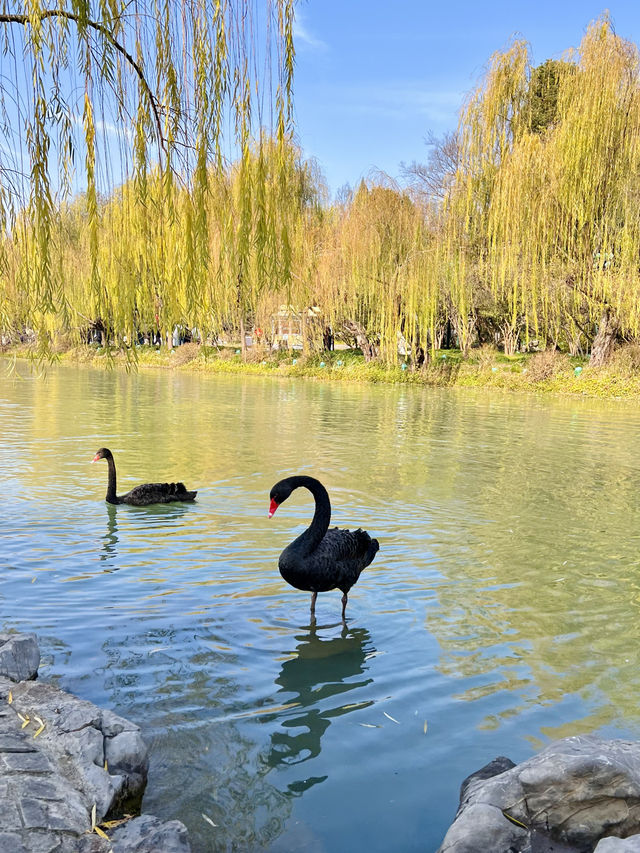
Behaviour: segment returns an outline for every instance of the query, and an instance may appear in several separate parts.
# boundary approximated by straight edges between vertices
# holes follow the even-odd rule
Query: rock
[[[640,833],[624,839],[609,837],[604,839],[599,842],[596,847],[594,853],[640,853]]]
[[[101,709],[50,684],[30,680],[36,675],[40,657],[34,635],[0,634],[0,853],[171,853],[190,853],[186,827],[178,821],[163,822],[152,816],[138,817],[113,831],[113,841],[91,832],[93,808],[97,824],[110,815],[117,816],[126,801],[141,798],[147,778],[148,755],[139,727],[111,711]]]
[[[483,853],[510,853],[523,850],[528,834],[527,830],[514,824],[506,819],[499,808],[485,803],[471,803],[464,808],[461,816],[456,819],[447,834],[440,850],[458,853]]]
[[[31,634],[20,634],[0,633],[0,675],[5,676],[15,682],[34,679],[37,673],[40,662],[40,654],[35,635]]]
[[[83,796],[64,774],[57,772],[56,764],[38,748],[38,741],[33,738],[34,730],[32,725],[24,728],[13,705],[3,703],[0,707],[0,850],[18,853],[38,853],[75,851],[73,836],[78,837],[91,828],[90,807]]]
[[[516,766],[515,763],[505,756],[498,756],[479,770],[471,774],[465,779],[461,785],[460,796],[460,804],[464,803],[472,792],[484,781],[509,770]]]
[[[111,835],[113,853],[169,853],[190,853],[191,849],[188,839],[187,828],[179,821],[175,820],[167,822],[163,822],[156,817],[149,815],[143,815],[128,822],[115,830]]]
[[[439,853],[509,853],[542,853],[546,851],[592,853],[598,844],[598,853],[628,850],[624,847],[601,848],[600,842],[617,843],[608,836],[622,838],[640,833],[640,744],[619,740],[603,740],[594,736],[578,736],[555,742],[527,761],[500,772],[501,763],[509,760],[500,758],[463,782],[459,811],[440,848]]]
[[[92,703],[68,694],[53,685],[36,681],[17,684],[12,689],[13,709],[32,720],[37,716],[46,725],[38,737],[39,755],[47,757],[77,790],[84,792],[89,808],[96,803],[96,818],[99,823],[109,812],[116,811],[125,800],[141,797],[146,781],[148,766],[147,748],[142,739],[138,726],[110,712],[107,716],[107,732],[119,732],[111,737],[104,734],[102,723],[104,712]]]
[[[640,853],[640,835],[632,835],[628,838],[604,838],[597,843],[594,853]]]

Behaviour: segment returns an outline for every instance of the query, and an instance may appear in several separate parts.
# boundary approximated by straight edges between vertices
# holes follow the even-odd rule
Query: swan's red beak
[[[270,518],[273,516],[277,509],[279,505],[275,500],[276,499],[271,499],[268,516]]]
[[[90,461],[93,463],[94,463],[100,460],[103,457],[99,457],[97,453],[96,456]]]

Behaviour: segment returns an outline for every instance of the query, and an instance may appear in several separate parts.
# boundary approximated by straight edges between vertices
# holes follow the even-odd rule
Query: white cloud
[[[306,46],[315,50],[327,50],[328,46],[325,42],[315,36],[310,32],[305,24],[298,9],[294,22],[293,29],[294,38],[297,44],[301,44]]]

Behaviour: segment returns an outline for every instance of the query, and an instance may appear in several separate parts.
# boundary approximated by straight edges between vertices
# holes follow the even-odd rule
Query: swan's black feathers
[[[371,563],[379,549],[379,542],[360,528],[353,531],[329,526],[331,511],[329,497],[323,485],[316,478],[300,475],[286,478],[278,482],[272,489],[270,495],[272,506],[269,513],[275,512],[278,506],[287,499],[296,488],[303,487],[309,489],[315,498],[316,507],[311,526],[281,552],[278,565],[283,579],[295,588],[313,593],[311,608],[313,614],[315,603],[315,594],[338,588],[343,592],[343,619],[345,612],[348,592],[357,581],[363,569]]]
[[[363,569],[371,563],[379,549],[379,542],[361,529],[354,531],[335,527],[328,529],[323,538],[310,554],[305,554],[293,543],[282,552],[279,562],[279,569],[284,579],[289,583],[299,589],[314,592],[323,592],[338,588],[345,594],[356,583]]]
[[[115,463],[111,451],[107,448],[100,448],[92,461],[106,460],[108,465],[108,485],[106,497],[106,501],[111,504],[126,504],[138,506],[144,506],[161,503],[168,503],[182,501],[191,501],[195,499],[198,491],[187,491],[182,482],[172,483],[148,483],[137,486],[121,496],[117,496]]]
[[[194,500],[198,491],[187,491],[183,483],[179,482],[177,483],[155,483],[143,484],[135,487],[119,498],[120,502],[139,506],[160,503],[169,503],[173,502]]]

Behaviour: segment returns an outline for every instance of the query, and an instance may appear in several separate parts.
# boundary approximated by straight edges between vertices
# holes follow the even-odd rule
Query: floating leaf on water
[[[360,723],[361,726],[369,728],[380,728],[380,726],[366,723]]]
[[[382,651],[374,651],[367,654],[364,659],[365,661],[370,659],[371,658],[378,656],[385,653]]]
[[[212,826],[212,827],[217,828],[217,826],[210,817],[203,813],[201,813],[203,819]]]
[[[424,720],[424,724],[423,729],[424,734],[426,734],[428,729],[428,724],[427,720]]]
[[[384,715],[390,720],[399,725],[400,725],[399,721],[390,715],[386,712],[383,712]]]
[[[148,652],[149,656],[157,652],[169,650],[172,647],[155,647]]]
[[[31,581],[32,584],[36,581],[37,577],[38,576],[34,576]]]

